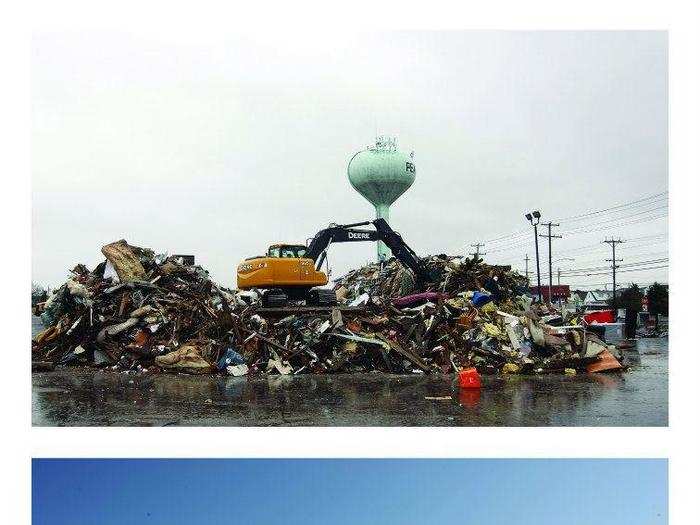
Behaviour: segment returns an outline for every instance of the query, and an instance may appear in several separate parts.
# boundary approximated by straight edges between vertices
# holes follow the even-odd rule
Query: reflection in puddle
[[[204,425],[356,425],[400,426],[405,425],[525,426],[540,425],[667,425],[667,355],[645,354],[646,347],[635,356],[640,358],[628,373],[618,374],[519,376],[483,376],[481,389],[458,389],[454,376],[397,376],[378,374],[312,376],[212,377],[177,375],[144,375],[124,374],[88,369],[68,369],[33,374],[33,420],[35,425],[132,425],[155,424]]]

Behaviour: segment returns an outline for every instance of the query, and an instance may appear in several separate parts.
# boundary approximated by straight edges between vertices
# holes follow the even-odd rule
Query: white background
[[[2,384],[4,453],[2,475],[3,515],[5,523],[30,523],[30,457],[591,457],[670,457],[670,522],[687,523],[697,520],[696,503],[698,491],[698,393],[700,362],[697,334],[698,296],[697,199],[699,127],[698,122],[699,13],[696,2],[590,1],[579,4],[560,2],[491,2],[468,5],[464,2],[300,2],[276,4],[257,1],[251,4],[191,2],[188,10],[178,9],[173,2],[91,2],[32,3],[3,10],[1,105],[3,200],[2,300],[3,366]],[[235,30],[264,30],[279,35],[308,35],[311,30],[331,31],[341,27],[382,29],[670,29],[670,197],[671,261],[670,425],[668,429],[585,428],[343,429],[263,429],[213,428],[55,429],[31,428],[30,362],[27,356],[30,336],[29,299],[31,258],[30,235],[30,37],[38,29],[108,29],[128,30],[202,42]]]

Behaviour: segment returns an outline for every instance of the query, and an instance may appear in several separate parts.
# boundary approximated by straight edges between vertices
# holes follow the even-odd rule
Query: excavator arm
[[[326,250],[331,243],[378,241],[384,242],[390,249],[395,257],[406,267],[411,269],[421,282],[432,282],[436,279],[415,252],[405,243],[400,234],[393,230],[383,217],[375,220],[345,225],[332,224],[327,228],[318,232],[309,243],[305,256],[313,260],[319,270],[326,256]],[[356,229],[360,226],[374,225],[375,230]]]

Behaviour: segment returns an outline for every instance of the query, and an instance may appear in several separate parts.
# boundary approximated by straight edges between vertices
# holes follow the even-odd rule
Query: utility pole
[[[529,254],[526,254],[524,261],[525,261],[525,275],[529,283],[529,268],[528,264],[530,259],[529,258]]]
[[[482,243],[477,243],[475,244],[471,244],[470,246],[474,248],[475,248],[475,252],[469,253],[476,259],[478,259],[480,255],[484,255],[487,253],[485,252],[480,253],[480,248],[486,246]]]
[[[555,224],[551,222],[545,223],[543,224],[548,227],[548,234],[539,236],[548,238],[548,257],[549,279],[549,302],[552,302],[552,242],[552,238],[561,238],[561,235],[552,235],[552,227],[558,227],[560,224]]]
[[[609,244],[612,248],[612,259],[606,259],[607,262],[612,262],[612,277],[613,297],[612,302],[614,319],[617,320],[617,312],[616,289],[616,269],[618,268],[617,263],[624,259],[616,259],[616,245],[626,242],[618,238],[619,239],[607,239],[602,242]]]

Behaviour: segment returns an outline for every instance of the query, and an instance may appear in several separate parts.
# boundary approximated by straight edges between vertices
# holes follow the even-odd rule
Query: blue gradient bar
[[[498,459],[468,460],[382,459],[278,460],[216,459],[200,460],[178,459],[135,460],[106,459],[32,460],[32,495],[33,523],[37,525],[111,525],[320,524],[418,524],[501,525],[578,525],[667,524],[667,461],[653,459],[578,460]]]

